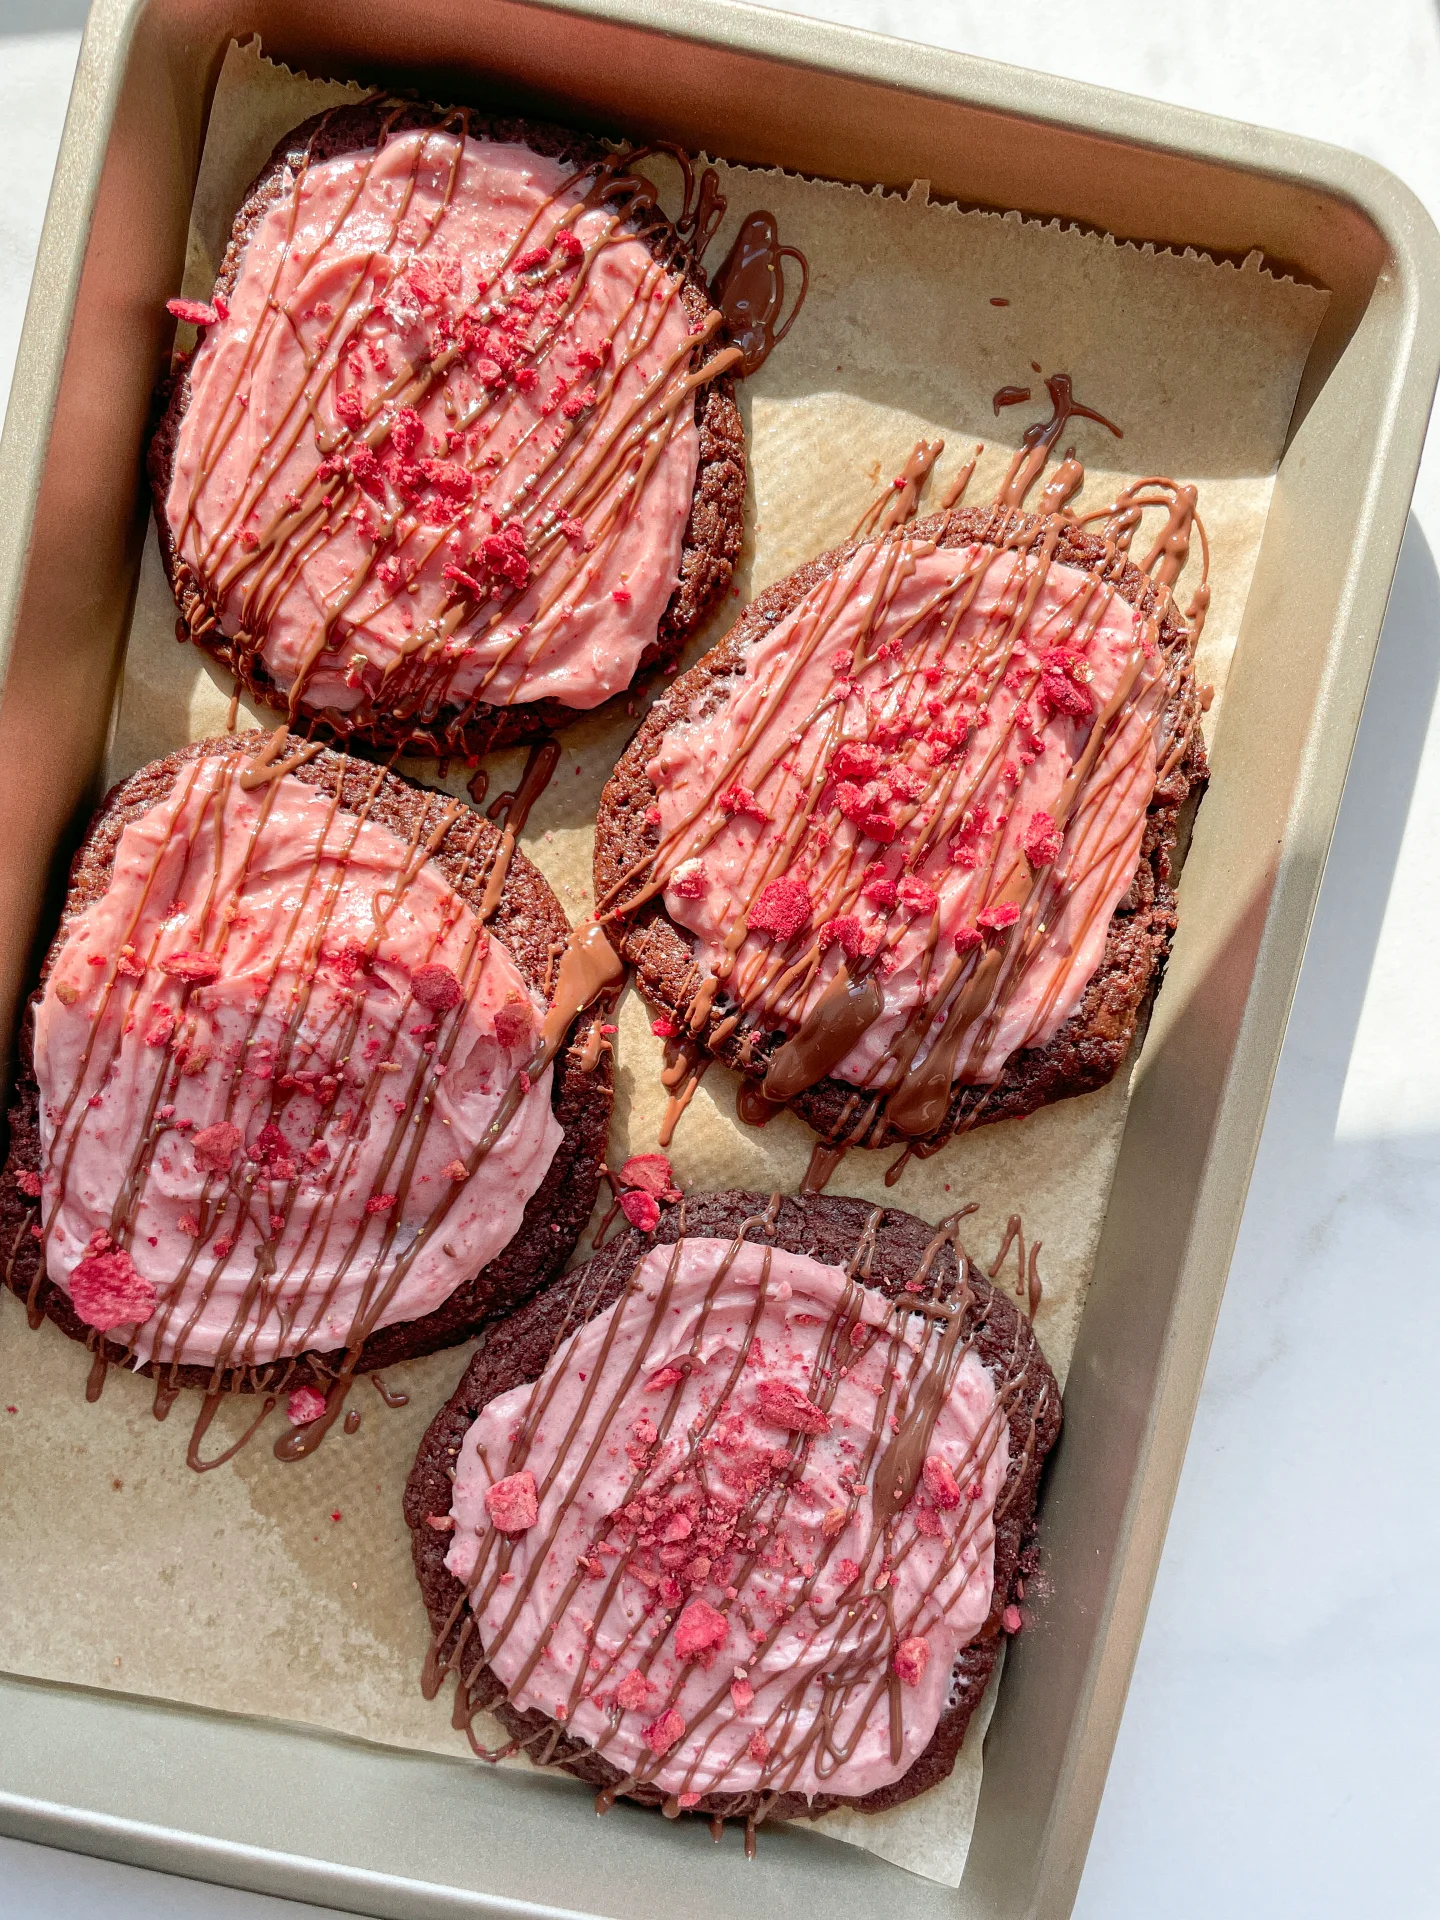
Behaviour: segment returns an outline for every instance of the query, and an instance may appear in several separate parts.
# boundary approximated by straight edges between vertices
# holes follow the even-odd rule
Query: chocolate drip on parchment
[[[813,1638],[814,1658],[799,1657],[750,1757],[761,1766],[757,1805],[745,1815],[747,1852],[753,1853],[756,1827],[809,1762],[825,1778],[845,1763],[873,1722],[888,1727],[892,1763],[903,1754],[904,1699],[894,1662],[897,1647],[934,1615],[941,1586],[960,1568],[962,1594],[982,1562],[984,1534],[1003,1515],[1030,1462],[1051,1389],[1047,1376],[1032,1407],[1017,1469],[1008,1472],[994,1510],[973,1495],[961,1501],[935,1572],[908,1614],[897,1611],[891,1577],[922,1535],[917,1502],[927,1447],[966,1355],[976,1350],[983,1319],[958,1231],[972,1204],[942,1222],[879,1325],[864,1321],[861,1312],[883,1210],[873,1209],[847,1263],[847,1291],[817,1334],[807,1397],[827,1417],[847,1366],[876,1339],[887,1343],[870,1434],[858,1441],[847,1503],[772,1629],[760,1635],[747,1601],[804,1469],[812,1439],[804,1431],[790,1434],[784,1471],[738,1506],[719,1611],[743,1621],[752,1638],[751,1669],[807,1606],[819,1627],[835,1624],[816,1591],[842,1536],[870,1501],[866,1538],[841,1592],[848,1625],[840,1643]],[[553,1764],[560,1736],[556,1725],[487,1750],[474,1731],[475,1715],[519,1694],[592,1570],[604,1569],[602,1597],[584,1602],[587,1643],[559,1721],[571,1720],[582,1698],[611,1689],[624,1668],[650,1679],[680,1610],[678,1601],[649,1610],[616,1652],[599,1651],[598,1628],[640,1547],[604,1517],[533,1634],[516,1678],[505,1686],[488,1663],[520,1628],[542,1568],[618,1413],[667,1324],[684,1241],[683,1215],[659,1285],[647,1295],[638,1287],[645,1257],[633,1266],[615,1303],[598,1359],[578,1377],[582,1391],[539,1497],[561,1489],[521,1581],[513,1572],[515,1540],[487,1524],[465,1589],[433,1636],[422,1674],[424,1695],[434,1698],[448,1673],[456,1680],[452,1724],[466,1731],[476,1754],[495,1761],[523,1750],[538,1765]],[[953,1473],[958,1487],[976,1488],[1031,1385],[1036,1351],[1017,1316],[1013,1349],[991,1372],[995,1404]],[[561,1347],[595,1309],[582,1286],[553,1336],[549,1362],[534,1380],[495,1479],[521,1472],[566,1368],[555,1364]],[[685,1429],[681,1462],[665,1469],[666,1485],[697,1465],[748,1363],[772,1281],[767,1245],[753,1308],[722,1388]],[[706,1735],[680,1789],[666,1793],[662,1811],[673,1817],[704,1796],[727,1794],[724,1775],[699,1782],[730,1701],[731,1667],[721,1660],[713,1693],[685,1722],[685,1736]],[[682,1358],[651,1415],[655,1439],[635,1468],[619,1512],[646,1488],[656,1451],[676,1428],[688,1368]],[[776,1194],[765,1212],[744,1220],[706,1288],[696,1319],[695,1350],[743,1242],[768,1242],[781,1202]],[[621,1318],[630,1310],[648,1317],[634,1359],[603,1402],[597,1401]],[[621,1793],[652,1783],[668,1756],[659,1753],[634,1766],[597,1796],[597,1812],[606,1812]],[[658,1720],[675,1707],[694,1662],[682,1662],[670,1689],[654,1681],[644,1709]],[[505,1611],[482,1644],[477,1619],[503,1591]],[[609,1730],[590,1744],[602,1758],[622,1717],[619,1702],[608,1705]],[[603,1416],[582,1458],[578,1438],[598,1405]],[[940,1522],[924,1514],[932,1538]]]
[[[728,1026],[786,1027],[789,1036],[770,1058],[761,1090],[747,1092],[741,1118],[758,1119],[832,1073],[882,1010],[883,963],[914,914],[892,881],[876,945],[851,952],[823,996],[799,1015],[832,929],[843,931],[878,869],[892,838],[905,847],[899,879],[915,874],[938,847],[973,837],[982,854],[985,822],[1005,805],[999,782],[1006,753],[1019,754],[1043,676],[1030,676],[1000,742],[975,766],[964,742],[1013,666],[1026,619],[1050,573],[1061,529],[1097,523],[1105,548],[1103,561],[1070,596],[1045,639],[1071,680],[1066,711],[1087,715],[1088,733],[1056,805],[1052,856],[988,869],[973,944],[951,955],[938,951],[934,932],[924,991],[892,1051],[853,1092],[838,1131],[816,1149],[805,1190],[818,1192],[846,1147],[900,1135],[922,1145],[944,1122],[956,1082],[973,1082],[1006,1008],[1043,952],[1046,931],[1082,880],[1116,858],[1099,829],[1104,795],[1127,769],[1106,762],[1106,742],[1119,738],[1138,698],[1152,701],[1157,784],[1168,776],[1189,742],[1190,701],[1178,726],[1167,717],[1190,672],[1190,655],[1208,603],[1208,555],[1194,487],[1153,476],[1126,487],[1111,506],[1076,518],[1070,505],[1085,477],[1072,449],[1061,459],[1032,514],[1021,514],[1068,424],[1092,420],[1117,437],[1122,429],[1077,398],[1068,374],[1046,380],[1051,416],[1028,427],[999,490],[994,528],[950,585],[935,591],[892,640],[886,626],[890,604],[915,563],[903,537],[872,548],[864,581],[874,605],[846,673],[836,657],[834,695],[802,720],[790,739],[819,739],[802,801],[769,864],[751,862],[736,918],[715,973],[697,971],[683,1022],[698,1037],[716,1012]],[[961,740],[933,764],[902,758],[908,787],[883,841],[863,830],[839,853],[823,850],[840,819],[832,760],[856,741],[842,726],[846,680],[888,653],[895,656],[881,702],[866,702],[868,733],[903,737],[911,712],[937,713]],[[602,919],[628,916],[667,889],[679,867],[702,856],[738,806],[748,807],[777,762],[760,751],[761,709],[690,812],[612,886],[598,905]],[[1135,612],[1134,653],[1113,697],[1100,709],[1088,693],[1085,651],[1114,599],[1145,512],[1163,508],[1167,524],[1140,565],[1157,591],[1149,612]],[[748,924],[762,890],[791,871],[814,821],[823,851],[805,858],[813,911],[804,927],[742,956]],[[824,656],[858,559],[822,582],[799,608],[777,700],[806,661]],[[943,443],[920,441],[903,471],[868,510],[856,532],[898,531],[914,513]],[[933,636],[954,634],[997,556],[1010,560],[1010,579],[975,638],[920,676],[915,665]],[[1201,541],[1204,568],[1180,638],[1168,616],[1194,531]],[[961,496],[972,475],[979,447],[946,492],[947,508]],[[1043,1018],[1064,976],[1058,973],[1036,1018]],[[997,402],[1022,398],[1024,389],[1001,389]]]

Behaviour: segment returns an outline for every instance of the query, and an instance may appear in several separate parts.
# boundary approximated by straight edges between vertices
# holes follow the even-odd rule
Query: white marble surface
[[[1440,658],[1440,446],[1427,457],[1146,1633],[1078,1904],[1080,1920],[1201,1920],[1201,1916],[1440,1916],[1432,1859],[1433,1784],[1440,1760],[1440,1533],[1432,1423],[1440,1310],[1433,1287],[1440,1230],[1440,999],[1435,990],[1440,904],[1433,859],[1440,836],[1440,726],[1432,715]],[[1190,9],[1119,0],[811,0],[824,16],[1079,77],[1347,144],[1390,166],[1440,215],[1440,25],[1434,0],[1213,0]],[[0,337],[0,386],[7,382],[78,39],[62,0],[0,1]],[[0,1915],[275,1920],[313,1910],[0,1840]]]

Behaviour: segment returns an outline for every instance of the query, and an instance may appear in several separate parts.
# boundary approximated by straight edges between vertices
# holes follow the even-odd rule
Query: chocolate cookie
[[[570,925],[544,878],[489,822],[457,801],[282,731],[207,739],[143,768],[109,794],[74,862],[64,914],[24,1020],[0,1205],[7,1282],[30,1308],[115,1362],[204,1390],[323,1388],[340,1372],[373,1369],[466,1339],[489,1314],[512,1309],[563,1266],[588,1218],[598,1186],[612,1096],[610,1061],[591,1012],[549,1034],[544,1013]]]
[[[665,691],[641,726],[602,795],[595,845],[595,893],[615,943],[661,1016],[655,1029],[710,1052],[757,1084],[748,1118],[788,1104],[829,1143],[934,1148],[956,1132],[1103,1086],[1122,1062],[1174,931],[1173,861],[1182,806],[1206,776],[1191,632],[1163,591],[1108,540],[1071,523],[997,508],[951,511],[827,553],[761,594],[715,649]]]
[[[650,203],[653,195],[600,140],[550,126],[380,97],[314,117],[286,136],[245,197],[209,303],[173,303],[204,326],[201,345],[169,386],[148,460],[161,553],[188,631],[256,696],[311,728],[413,753],[472,754],[535,737],[623,690],[637,672],[673,660],[728,585],[741,534],[745,473],[743,434],[719,318],[689,243]],[[346,258],[347,221],[370,221]],[[392,221],[388,244],[374,248],[376,219]]]
[[[454,1673],[461,1719],[489,1708],[532,1761],[560,1766],[600,1789],[602,1807],[619,1794],[676,1811],[755,1821],[818,1814],[844,1804],[879,1812],[946,1777],[1015,1612],[1043,1462],[1060,1429],[1060,1393],[1027,1322],[960,1251],[953,1221],[936,1230],[906,1213],[827,1195],[788,1199],[730,1192],[667,1204],[653,1233],[631,1230],[496,1326],[423,1441],[404,1496],[416,1568],[434,1635],[426,1688]]]

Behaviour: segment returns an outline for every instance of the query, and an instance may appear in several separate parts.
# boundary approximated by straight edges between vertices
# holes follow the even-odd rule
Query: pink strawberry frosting
[[[813,1258],[696,1237],[646,1254],[620,1301],[568,1338],[538,1381],[492,1399],[468,1430],[457,1462],[448,1568],[468,1583],[487,1660],[518,1706],[552,1715],[623,1771],[638,1769],[668,1794],[768,1789],[860,1795],[900,1777],[929,1742],[945,1706],[954,1659],[988,1618],[993,1584],[993,1505],[1008,1468],[1008,1432],[989,1373],[972,1351],[959,1360],[927,1445],[936,1466],[902,1511],[887,1550],[871,1528],[868,1450],[877,1422],[884,1440],[915,1410],[914,1390],[934,1327]],[[865,1324],[823,1412],[815,1407],[819,1343],[843,1312]],[[517,1470],[534,1479],[539,1508],[522,1531],[496,1536],[513,1518],[507,1489]],[[919,1641],[929,1649],[921,1671],[913,1644],[899,1689],[900,1753],[892,1749],[889,1673],[902,1645]],[[853,1669],[857,1684],[827,1698],[826,1674]],[[957,1479],[966,1497],[947,1506],[931,1489]],[[802,1467],[784,1486],[797,1445]]]
[[[1004,974],[995,1001],[977,1017],[955,1055],[960,1069],[977,1038],[982,1052],[965,1077],[993,1081],[1015,1049],[1042,1045],[1075,1010],[1102,954],[1110,916],[1131,884],[1156,775],[1154,728],[1163,697],[1155,660],[1147,659],[1098,757],[1064,841],[1053,820],[1067,779],[1141,643],[1131,607],[1115,594],[1068,672],[1054,662],[1066,615],[1094,584],[1074,567],[1052,564],[1018,630],[1011,664],[986,706],[977,701],[985,660],[1019,604],[1033,556],[908,542],[894,581],[885,548],[865,547],[749,648],[733,693],[705,716],[671,729],[647,770],[657,792],[661,845],[676,849],[664,896],[669,915],[696,935],[696,963],[714,970],[748,904],[750,932],[736,957],[730,990],[764,964],[771,939],[816,934],[824,951],[806,990],[784,1001],[762,991],[753,1005],[790,1030],[813,1008],[846,959],[885,947],[874,970],[884,1009],[832,1072],[855,1085],[883,1085],[897,1039],[919,1001],[930,998],[957,949],[1003,932],[1018,918],[1013,903],[986,914],[999,874],[1048,868],[1065,879],[1062,905],[1037,932],[1038,951],[1018,976]],[[955,623],[921,616],[978,564],[983,570],[972,602]],[[866,643],[873,655],[889,635],[904,635],[904,653],[875,656],[851,678],[848,664],[887,587],[894,595]],[[951,794],[975,790],[964,815],[931,832],[939,804],[933,783],[959,768]],[[796,837],[815,767],[828,751],[832,771],[807,834]],[[805,647],[823,620],[823,639]]]
[[[576,260],[610,231],[613,210],[597,205],[560,230],[591,181],[523,146],[411,128],[374,149],[312,163],[266,210],[248,240],[230,301],[195,353],[165,512],[182,559],[201,576],[223,584],[222,630],[261,632],[260,658],[283,692],[304,677],[304,706],[351,711],[367,692],[383,707],[385,685],[469,580],[467,613],[436,642],[446,705],[554,699],[587,710],[627,686],[675,587],[699,454],[693,403],[680,404],[667,438],[662,408],[642,457],[653,464],[633,487],[641,445],[607,471],[608,450],[653,413],[688,365],[689,335],[675,281],[633,237],[602,244],[586,270]],[[317,471],[330,456],[357,476],[320,538],[316,520],[275,546],[279,523],[318,501]],[[548,515],[567,522],[560,562],[541,568],[503,611],[479,588],[525,586]],[[379,412],[396,421],[393,432],[346,438]],[[406,381],[460,346],[441,378]],[[578,270],[585,274],[579,303],[562,312]]]
[[[512,1077],[523,1068],[544,1010],[507,952],[440,875],[384,826],[338,810],[330,792],[286,774],[245,792],[236,776],[250,761],[239,751],[182,767],[170,796],[125,825],[106,892],[71,921],[37,1009],[35,1039],[43,1163],[41,1201],[47,1271],[96,1325],[131,1301],[154,1303],[132,1335],[136,1360],[263,1362],[308,1348],[340,1349],[355,1333],[428,1314],[509,1243],[562,1138],[550,1106],[550,1069],[531,1086],[495,1148],[467,1167]],[[459,988],[446,1011],[433,1006],[441,977]]]

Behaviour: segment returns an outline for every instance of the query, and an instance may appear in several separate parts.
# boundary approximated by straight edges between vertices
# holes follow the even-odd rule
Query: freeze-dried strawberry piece
[[[336,416],[342,425],[351,431],[358,431],[364,422],[364,406],[360,393],[354,389],[336,393],[333,404]]]
[[[663,1199],[677,1199],[680,1194],[675,1184],[672,1166],[667,1157],[659,1152],[629,1157],[619,1171],[618,1177],[623,1185],[641,1190]]]
[[[897,903],[915,914],[931,914],[938,908],[938,896],[934,888],[916,877],[907,875],[897,883]]]
[[[1094,710],[1094,698],[1088,683],[1089,667],[1080,654],[1073,648],[1056,647],[1047,650],[1040,655],[1041,679],[1039,698],[1041,706],[1075,719],[1087,718]]]
[[[718,797],[717,803],[721,811],[728,817],[749,817],[763,824],[768,822],[770,817],[751,789],[739,782],[732,782]]]
[[[450,581],[473,599],[482,600],[485,596],[484,590],[479,581],[470,574],[452,563],[446,563],[442,569],[442,577]]]
[[[229,1122],[221,1121],[196,1131],[192,1138],[196,1164],[201,1171],[218,1173],[228,1171],[241,1144],[243,1137],[239,1128]]]
[[[484,1492],[484,1503],[492,1524],[501,1532],[512,1533],[523,1532],[536,1524],[538,1519],[538,1502],[535,1479],[530,1471],[523,1470],[497,1481]]]
[[[858,917],[852,914],[833,918],[823,923],[817,931],[817,938],[822,951],[826,950],[832,945],[839,945],[847,960],[856,960],[863,951],[865,942],[864,929]]]
[[[102,1230],[92,1236],[85,1254],[70,1276],[71,1301],[80,1320],[102,1332],[121,1325],[144,1325],[155,1313],[158,1300],[154,1286],[137,1271],[129,1253],[115,1245],[109,1235]]]
[[[524,273],[534,271],[545,265],[549,258],[550,248],[545,245],[536,245],[518,256],[512,264],[512,270],[517,273]]]
[[[469,1173],[464,1161],[457,1157],[445,1166],[442,1172],[444,1177],[457,1182],[463,1181],[469,1178]]]
[[[652,1034],[663,1039],[675,1038],[679,1032],[679,1028],[676,1022],[667,1016],[660,1016],[651,1022],[651,1028]]]
[[[828,1510],[821,1524],[822,1535],[828,1540],[834,1540],[845,1528],[847,1517],[845,1507],[837,1505]]]
[[[250,1158],[264,1165],[273,1178],[287,1181],[293,1179],[298,1171],[291,1146],[275,1122],[268,1122],[261,1130],[249,1151]]]
[[[788,941],[810,925],[813,915],[813,904],[811,896],[803,881],[791,876],[784,875],[766,884],[748,915],[748,928],[751,933],[768,934],[781,941]]]
[[[396,1206],[399,1197],[394,1193],[378,1193],[371,1196],[365,1203],[364,1211],[368,1215],[376,1215],[388,1212]]]
[[[659,1223],[660,1209],[657,1201],[652,1194],[638,1190],[631,1190],[621,1194],[619,1203],[621,1210],[629,1224],[646,1233],[652,1232]]]
[[[728,1636],[729,1624],[725,1616],[703,1599],[694,1599],[687,1604],[677,1622],[675,1634],[675,1649],[680,1658],[688,1659],[720,1647]]]
[[[39,1197],[42,1189],[41,1177],[35,1172],[28,1170],[20,1170],[15,1177],[22,1191],[32,1198]]]
[[[401,407],[397,411],[391,424],[390,437],[392,443],[403,458],[409,458],[416,450],[424,436],[424,427],[420,415],[412,407]]]
[[[951,1467],[940,1456],[930,1455],[925,1459],[922,1471],[922,1478],[925,1489],[939,1507],[949,1510],[957,1507],[961,1500],[961,1491]]]
[[[666,889],[681,898],[699,899],[705,895],[707,880],[703,864],[698,858],[682,863],[670,877]]]
[[[116,961],[116,974],[143,979],[145,971],[144,964],[138,959],[133,946],[127,943],[121,949]]]
[[[480,543],[481,556],[488,571],[504,580],[517,589],[525,587],[529,582],[530,568],[526,552],[524,531],[519,521],[511,520],[498,532],[488,536]]]
[[[790,1431],[815,1435],[828,1432],[829,1425],[826,1413],[810,1401],[792,1384],[767,1380],[758,1388],[758,1400],[761,1417],[768,1423]]]
[[[736,1677],[730,1688],[732,1702],[737,1712],[746,1712],[753,1702],[754,1691],[748,1680]]]
[[[750,1757],[758,1763],[763,1765],[769,1759],[770,1749],[769,1743],[764,1733],[757,1730],[751,1737],[747,1749]]]
[[[449,460],[427,459],[419,463],[421,471],[429,485],[445,499],[457,503],[468,500],[475,489],[475,478],[461,463]]]
[[[534,1034],[534,1016],[532,1008],[528,1002],[518,998],[507,1002],[497,1009],[494,1018],[495,1035],[500,1045],[508,1051],[517,1051],[531,1042]]]
[[[975,927],[960,927],[954,937],[955,950],[962,956],[979,948],[983,943],[983,937]]]
[[[221,962],[218,956],[212,953],[185,950],[173,953],[162,959],[160,963],[161,969],[167,974],[194,984],[206,984],[218,978],[221,971]]]
[[[182,298],[176,298],[166,301],[166,311],[178,320],[199,326],[206,327],[216,324],[223,316],[220,305]]]
[[[415,1000],[432,1012],[443,1013],[458,1004],[462,996],[461,985],[454,973],[447,967],[433,963],[417,968],[412,976],[412,990]]]
[[[1010,927],[1019,919],[1019,908],[1014,902],[1008,902],[981,911],[977,916],[978,925],[985,930],[998,933]]]
[[[838,781],[866,782],[876,778],[883,766],[883,755],[877,747],[867,742],[843,741],[830,758],[827,770],[829,778]]]
[[[313,1386],[303,1386],[289,1393],[286,1404],[286,1417],[291,1424],[297,1426],[310,1424],[321,1417],[326,1410],[327,1403],[324,1394]]]
[[[386,478],[385,471],[373,450],[364,444],[354,448],[347,457],[346,465],[353,481],[362,491],[377,501],[384,501],[386,493]]]
[[[882,781],[872,780],[862,786],[850,781],[842,781],[837,789],[836,800],[843,816],[858,828],[861,834],[887,845],[895,839],[898,829],[895,821],[888,812],[889,790]]]
[[[638,1711],[647,1705],[652,1689],[651,1682],[637,1669],[633,1669],[615,1688],[613,1697],[616,1705],[627,1711]]]
[[[653,1722],[642,1730],[642,1738],[649,1749],[658,1757],[670,1751],[685,1734],[687,1722],[674,1707],[668,1709]]]
[[[924,1674],[930,1655],[929,1641],[923,1636],[912,1636],[900,1642],[894,1656],[893,1667],[903,1683],[911,1686],[918,1685]]]
[[[1021,1631],[1023,1624],[1023,1617],[1018,1607],[1012,1604],[1003,1610],[1001,1618],[1002,1627],[1006,1633],[1013,1635]]]
[[[1037,809],[1032,815],[1024,836],[1023,845],[1026,856],[1032,866],[1039,867],[1052,863],[1060,852],[1061,836],[1053,816],[1045,810]]]
[[[685,1378],[684,1373],[676,1366],[667,1365],[657,1370],[650,1378],[646,1385],[645,1392],[651,1392],[663,1390],[677,1384]]]

